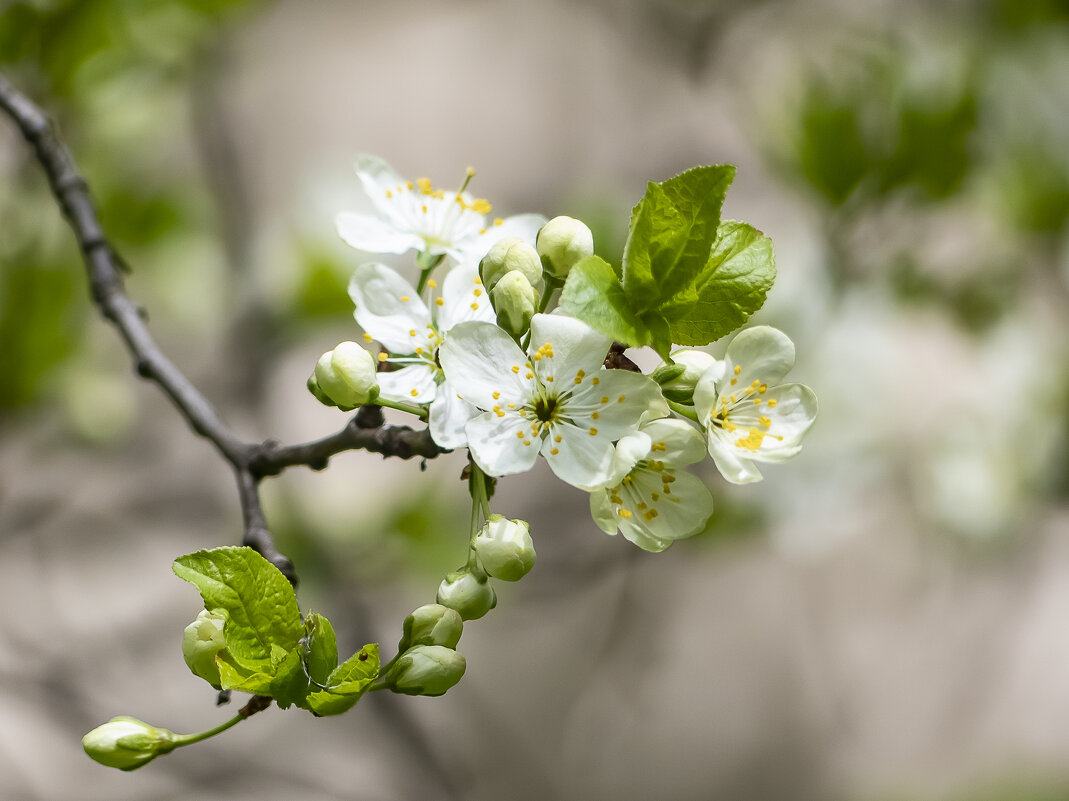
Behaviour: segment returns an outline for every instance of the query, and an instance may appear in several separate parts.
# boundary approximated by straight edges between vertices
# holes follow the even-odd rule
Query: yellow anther
[[[492,221],[494,226],[501,226],[504,221],[502,218],[496,218]],[[486,202],[486,211],[481,213],[489,213],[490,209],[491,209],[490,205]]]
[[[777,404],[779,402],[775,399],[771,399],[767,401],[767,403],[770,408],[774,408]]]
[[[756,398],[752,401],[754,405],[761,405],[762,401],[760,398]]]
[[[516,405],[514,404],[516,403],[507,403],[507,407],[511,409],[514,409]]]
[[[740,365],[735,365],[733,371],[735,376],[736,375],[737,376],[741,374],[742,369]]]
[[[424,350],[421,346],[417,346],[415,349],[415,354],[418,355],[422,355],[424,351]]]
[[[481,296],[482,292],[482,290],[478,288],[476,288],[473,292],[474,296],[477,297]]]
[[[413,337],[416,336],[416,330],[414,329],[410,329],[409,334],[409,336]]]
[[[525,433],[522,429],[518,431],[517,430],[516,435],[518,439],[523,440],[525,435]]]
[[[521,417],[526,417],[527,415],[527,409],[521,409],[520,408],[519,413]]]
[[[373,338],[372,337],[369,333],[364,333],[363,337],[365,342],[371,342]]]
[[[589,435],[592,436],[596,436],[598,432],[598,428],[591,427],[589,430]]]
[[[533,378],[533,372],[529,371],[525,373],[525,379],[529,379]]]
[[[528,446],[530,446],[531,443],[530,440],[524,439],[523,441],[523,445]]]
[[[470,304],[470,308],[473,310],[477,310],[479,308],[479,304],[476,302],[474,302]]]
[[[652,501],[654,502],[658,501],[660,498],[660,494],[656,492],[652,492],[650,496]]]
[[[593,412],[591,416],[594,420],[598,420],[600,416],[599,412]]]
[[[600,383],[600,379],[597,377],[593,377],[592,380],[592,385],[596,386]]]
[[[737,379],[733,378],[730,381],[730,385],[734,387],[737,383]]]
[[[648,505],[644,502],[638,502],[640,503],[636,504],[636,509],[640,510],[640,511],[644,510],[648,508]]]
[[[763,426],[770,426],[771,422],[770,418],[766,416],[760,416],[759,419],[759,424]]]
[[[608,396],[602,396],[600,400],[601,405],[602,404],[606,404],[610,401]]]
[[[410,391],[410,396],[415,397],[419,395],[419,393],[418,389],[414,388]]]
[[[391,190],[386,190],[385,195],[388,199],[392,198],[393,194]]]
[[[408,302],[410,301],[410,297],[408,296],[401,296],[400,299],[403,302]]]
[[[674,483],[676,480],[675,476],[670,474],[666,474],[662,476],[662,482],[667,484]]]
[[[511,366],[511,370],[514,374],[518,374],[520,369],[518,365]]]
[[[473,282],[477,285],[481,285],[482,283],[481,279],[478,275],[473,278]]]
[[[627,519],[632,516],[631,512],[625,509],[619,509],[618,514],[623,518]]]
[[[409,191],[413,189],[413,185],[412,181],[407,181],[405,185]]]
[[[763,394],[767,391],[768,387],[767,384],[761,384],[758,390],[759,394]]]
[[[481,230],[480,228],[479,234],[482,235],[486,234],[488,230],[487,228],[482,228]]]
[[[437,286],[437,282],[433,279],[428,279],[427,284],[428,287],[432,288],[436,288]]]
[[[577,371],[576,377],[577,381],[581,381],[585,376],[586,375],[584,370],[581,369]]]
[[[423,204],[422,206],[421,204],[421,210],[423,213],[427,213],[428,209],[427,205]]]
[[[648,521],[653,519],[657,517],[658,513],[656,509],[650,509],[643,514],[644,519]]]
[[[554,436],[554,442],[559,443],[562,441],[562,435],[558,434]]]
[[[622,499],[616,494],[612,493],[610,496],[610,501],[613,503],[618,505],[623,503]]]
[[[439,297],[440,298],[435,299],[435,304],[440,307],[444,305],[444,299]]]
[[[425,177],[421,177],[416,180],[416,183],[424,194],[430,194],[432,185],[430,180]]]
[[[388,361],[387,360],[389,355],[385,352],[380,352],[378,355],[378,360],[382,362]]]
[[[651,446],[651,451],[658,452],[656,451],[662,452],[666,451],[666,444],[663,442],[654,442]]]
[[[736,446],[755,451],[759,449],[762,443],[765,434],[756,430],[751,430],[747,437],[739,439],[735,442]]]
[[[550,454],[552,455],[556,455],[559,453],[559,449],[555,447],[554,447],[550,449]]]
[[[496,400],[500,398],[500,392],[495,390],[492,394],[492,398]]]
[[[553,376],[547,376],[545,380],[547,383],[551,383],[555,381]]]
[[[625,395],[620,395],[617,400],[618,403],[621,403],[625,401]]]

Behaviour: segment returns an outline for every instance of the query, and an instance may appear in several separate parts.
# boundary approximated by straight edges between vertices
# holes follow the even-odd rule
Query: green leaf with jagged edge
[[[585,321],[598,330],[630,346],[650,346],[666,358],[673,343],[704,346],[740,327],[763,303],[776,275],[771,245],[767,237],[745,223],[720,222],[721,206],[735,171],[729,164],[694,168],[660,184],[651,182],[644,197],[633,210],[622,265],[618,270],[594,255],[578,263],[569,274],[560,302],[560,310]]]
[[[704,268],[697,278],[662,306],[661,310],[668,322],[672,342],[683,345],[705,345],[741,327],[752,314],[762,306],[776,276],[776,270],[771,239],[745,222],[727,221],[720,224],[717,238]]]
[[[658,308],[692,282],[705,265],[717,236],[722,204],[735,174],[735,167],[730,165],[711,165],[690,169],[660,184],[649,182],[646,193],[633,210],[621,268],[622,286],[635,311],[640,312]]]
[[[570,270],[558,307],[565,313],[582,320],[604,334],[628,345],[639,346],[650,344],[652,333],[634,309],[611,265],[596,255],[592,255],[581,260]]]
[[[280,571],[253,549],[246,547],[223,547],[189,554],[174,560],[173,572],[198,588],[207,609],[226,609],[228,616],[224,631],[227,645],[217,658],[223,687],[272,696],[282,708],[302,698],[308,689],[298,645],[304,631],[293,587]]]
[[[322,716],[341,714],[355,705],[370,683],[378,676],[380,666],[378,644],[368,644],[332,671],[328,678],[326,690],[317,690],[310,693],[306,700],[308,708],[317,715]]]

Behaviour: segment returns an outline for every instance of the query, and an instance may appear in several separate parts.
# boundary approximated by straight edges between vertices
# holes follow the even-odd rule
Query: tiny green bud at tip
[[[584,258],[593,254],[593,235],[589,228],[579,220],[565,216],[557,216],[545,224],[536,236],[536,248],[545,271],[558,279],[564,280],[574,265]]]
[[[485,576],[478,577],[465,568],[447,575],[440,585],[437,594],[437,603],[455,610],[466,621],[481,618],[496,606],[497,598],[495,591]]]
[[[82,740],[83,748],[88,756],[103,765],[129,771],[143,766],[159,755],[168,753],[176,747],[175,734],[165,729],[157,728],[129,716],[118,716],[87,733]]]
[[[536,556],[532,539],[529,532],[529,524],[521,520],[509,520],[498,514],[492,514],[474,541],[475,550],[483,567],[490,576],[507,581],[517,581],[527,574],[534,565]]]

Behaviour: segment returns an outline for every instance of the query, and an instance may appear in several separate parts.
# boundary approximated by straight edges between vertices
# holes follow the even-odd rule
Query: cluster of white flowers
[[[353,359],[345,342],[345,358],[323,354],[331,370],[310,378],[310,387],[322,401],[348,409],[355,405],[352,391],[335,398],[330,386],[361,387],[361,398],[426,416],[433,439],[444,449],[467,448],[477,469],[493,477],[528,471],[542,455],[557,478],[589,493],[592,518],[607,534],[619,532],[645,550],[657,551],[704,528],[714,508],[709,489],[685,468],[709,455],[726,480],[742,484],[762,479],[755,462],[779,462],[797,454],[818,410],[814,392],[800,384],[781,384],[794,362],[794,345],[781,331],[760,325],[743,331],[732,340],[722,360],[698,350],[679,351],[650,375],[605,366],[612,340],[580,320],[549,310],[572,265],[594,252],[590,230],[578,220],[525,215],[489,221],[490,204],[467,194],[467,179],[457,192],[435,190],[428,180],[406,181],[379,159],[364,155],[356,164],[357,173],[379,216],[344,213],[337,218],[338,233],[351,246],[366,253],[416,253],[421,276],[417,287],[383,263],[368,262],[358,265],[348,288],[366,344],[379,343],[379,373],[346,376],[346,364],[366,373],[374,361]],[[444,275],[440,283],[430,276],[439,266]]]

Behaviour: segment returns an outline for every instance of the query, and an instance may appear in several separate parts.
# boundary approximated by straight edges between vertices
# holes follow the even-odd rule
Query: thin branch
[[[325,467],[331,456],[345,450],[362,449],[388,456],[433,458],[443,452],[432,440],[428,431],[385,425],[379,407],[365,407],[338,433],[307,444],[284,446],[270,440],[261,444],[242,442],[222,420],[212,405],[163,353],[147,329],[140,309],[126,295],[122,275],[125,265],[100,225],[87,184],[78,171],[69,150],[59,139],[51,122],[44,112],[0,74],[0,107],[14,122],[33,149],[47,177],[53,194],[74,232],[88,273],[90,293],[103,316],[116,326],[135,360],[137,374],[158,384],[197,434],[208,439],[235,471],[244,520],[244,544],[254,547],[295,583],[292,563],[276,549],[263,514],[258,487],[262,477],[277,474],[288,466],[305,465],[317,470]]]

